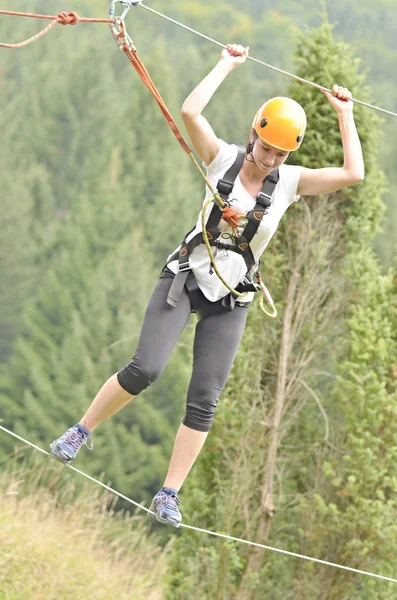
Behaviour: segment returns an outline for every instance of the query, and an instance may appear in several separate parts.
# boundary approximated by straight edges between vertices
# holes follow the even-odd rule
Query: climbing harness
[[[261,280],[259,270],[250,246],[251,241],[257,232],[263,217],[267,214],[271,204],[271,199],[279,178],[278,169],[274,169],[264,181],[262,189],[258,194],[254,208],[246,215],[237,215],[230,205],[229,197],[233,190],[235,181],[242,167],[246,154],[244,146],[238,146],[238,153],[234,162],[217,184],[218,193],[223,199],[226,205],[222,210],[215,202],[206,223],[205,222],[206,209],[211,199],[204,204],[202,215],[202,230],[187,241],[192,229],[185,237],[178,251],[169,258],[168,264],[178,258],[178,271],[169,290],[167,301],[171,306],[175,306],[181,293],[191,269],[189,259],[192,251],[204,241],[204,235],[209,246],[216,248],[214,255],[219,250],[232,251],[240,255],[244,258],[247,271],[244,280],[235,289],[240,297],[250,292],[262,291]],[[236,235],[233,244],[223,242],[220,238],[221,232],[219,225],[222,219],[227,220]],[[231,292],[230,299],[225,296],[223,304],[233,309],[236,295]],[[247,222],[243,231],[237,235],[238,218],[245,217]],[[271,316],[276,316],[276,311],[274,307],[274,313],[267,313]]]
[[[397,579],[380,575],[339,564],[315,558],[305,555],[266,545],[240,538],[235,537],[222,533],[204,529],[181,523],[180,527],[194,531],[237,542],[271,551],[288,556],[297,558],[359,574],[394,583],[397,583]],[[144,511],[151,516],[155,514],[149,509],[100,481],[87,474],[70,464],[63,465],[79,474],[141,510]],[[57,459],[45,450],[4,427],[0,425],[0,430],[6,433],[27,445],[57,461]]]

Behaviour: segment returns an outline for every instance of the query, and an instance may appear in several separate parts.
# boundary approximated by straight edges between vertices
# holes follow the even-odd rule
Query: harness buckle
[[[189,261],[189,259],[185,260],[187,261],[181,262],[180,262],[178,266],[178,270],[179,272],[183,272],[190,271],[191,269]]]
[[[271,205],[271,196],[267,194],[262,191],[260,191],[257,196],[256,200],[266,209],[268,209]]]
[[[217,184],[217,188],[220,193],[229,196],[233,189],[235,183],[231,183],[225,180],[220,179]]]
[[[254,279],[249,277],[249,275],[247,274],[241,283],[246,286],[253,286],[257,292],[258,291],[261,289],[260,283],[258,281],[254,281]],[[249,274],[251,273],[249,272],[248,272]]]

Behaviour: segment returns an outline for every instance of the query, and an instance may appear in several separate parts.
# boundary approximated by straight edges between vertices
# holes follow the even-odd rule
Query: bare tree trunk
[[[291,332],[295,298],[300,278],[300,268],[296,266],[288,285],[278,363],[278,373],[273,421],[271,425],[271,439],[263,474],[263,484],[261,502],[261,511],[254,539],[264,543],[270,535],[273,515],[276,509],[273,496],[274,480],[277,456],[280,440],[280,429],[286,398],[287,374],[288,361],[292,346],[292,337]],[[263,550],[255,547],[249,555],[244,575],[241,582],[239,597],[243,600],[251,599],[251,593],[246,587],[247,579],[250,573],[256,572],[261,568],[263,560]]]
[[[260,479],[261,491],[261,499],[259,515],[252,540],[264,544],[269,538],[276,508],[274,504],[274,491],[277,461],[281,441],[305,404],[312,395],[310,387],[304,379],[310,375],[312,362],[316,356],[315,348],[321,348],[321,339],[324,332],[328,332],[334,316],[340,309],[340,302],[333,302],[332,291],[334,284],[333,266],[342,253],[337,243],[340,236],[340,226],[338,217],[333,210],[324,211],[322,207],[316,207],[313,213],[307,204],[303,203],[307,218],[297,219],[287,242],[289,246],[288,256],[291,273],[287,286],[279,350],[274,367],[277,374],[272,413],[267,423],[270,423],[269,442]],[[254,592],[248,589],[249,580],[251,575],[259,572],[263,565],[264,557],[264,550],[253,546],[249,552],[246,566],[239,588],[239,600],[251,600]],[[304,332],[305,323],[311,323],[312,327]],[[293,355],[294,343],[301,341]],[[302,388],[307,393],[302,396]]]

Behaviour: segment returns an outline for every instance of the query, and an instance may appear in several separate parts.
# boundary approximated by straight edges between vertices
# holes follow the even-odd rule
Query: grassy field
[[[72,477],[60,466],[40,457],[18,467],[14,465],[0,475],[0,600],[81,600],[87,598],[91,600],[161,600],[164,596],[164,584],[166,573],[166,552],[157,545],[148,530],[147,516],[115,513],[113,496],[96,490],[94,484],[85,486],[83,490],[76,493]]]

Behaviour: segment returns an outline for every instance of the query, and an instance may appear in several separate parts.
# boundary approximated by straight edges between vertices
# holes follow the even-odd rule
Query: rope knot
[[[79,23],[80,19],[79,15],[77,13],[73,12],[62,12],[58,14],[58,20],[59,24],[64,25],[75,25]]]
[[[223,213],[222,217],[232,228],[235,231],[239,224],[239,218],[244,215],[238,215],[235,210],[230,207],[230,206],[227,205],[223,207]]]

